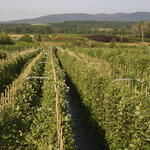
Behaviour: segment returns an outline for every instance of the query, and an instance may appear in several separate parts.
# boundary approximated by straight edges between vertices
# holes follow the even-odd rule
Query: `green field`
[[[93,41],[83,34],[60,33],[58,34],[54,33],[52,34],[45,34],[13,35],[9,36],[14,43],[10,45],[4,44],[0,44],[0,135],[0,147],[2,150],[9,149],[34,149],[51,150],[64,149],[69,150],[80,149],[82,146],[86,150],[93,148],[96,150],[102,149],[111,150],[150,150],[150,56],[150,47],[148,42],[137,41],[124,43],[112,41],[108,43]],[[98,28],[100,31],[105,30],[105,28]]]

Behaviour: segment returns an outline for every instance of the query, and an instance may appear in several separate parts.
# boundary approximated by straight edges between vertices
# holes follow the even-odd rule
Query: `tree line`
[[[83,34],[109,34],[111,33],[110,30],[104,30],[102,31],[98,29],[101,28],[107,28],[111,29],[115,27],[120,28],[124,27],[124,25],[127,29],[131,29],[132,25],[136,23],[134,22],[124,22],[106,21],[64,21],[66,22],[58,23],[52,23],[45,25],[39,25],[21,24],[0,24],[0,30],[8,33],[25,34],[35,34],[35,33],[39,34],[43,34],[60,33],[64,33]]]
[[[145,21],[140,21],[140,22],[132,26],[131,31],[134,36],[138,36],[142,37],[142,43],[144,41],[144,37],[149,38],[150,38],[150,23],[149,23]]]
[[[21,24],[0,24],[0,31],[5,33],[26,34],[43,34],[60,33],[64,33],[69,34],[67,33],[80,34],[92,34],[111,35],[120,35],[121,37],[130,34],[137,37],[142,37],[142,41],[144,41],[144,37],[149,38],[150,38],[150,23],[149,23],[145,21],[137,22],[129,22],[101,21],[64,21],[66,22],[58,23],[53,23],[42,25]]]

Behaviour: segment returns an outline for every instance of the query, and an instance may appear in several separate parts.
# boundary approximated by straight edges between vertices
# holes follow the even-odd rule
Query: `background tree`
[[[122,43],[123,36],[127,34],[128,32],[128,31],[126,27],[122,27],[119,32],[120,32],[121,37],[121,41]]]
[[[140,21],[138,25],[139,29],[140,33],[141,31],[142,41],[143,43],[144,41],[144,37],[145,31],[146,31],[148,27],[148,23],[146,21],[142,21],[141,22]]]
[[[116,26],[114,29],[113,27],[111,34],[115,36],[118,34],[119,34],[119,30]]]
[[[136,25],[133,25],[131,29],[131,33],[135,36],[140,36],[139,27],[138,29],[138,24],[134,24]]]
[[[64,30],[65,35],[66,34],[70,33],[70,28],[69,27],[65,27]]]
[[[47,34],[51,34],[52,32],[52,30],[50,26],[46,26],[44,29],[44,33]]]
[[[3,26],[1,30],[1,32],[6,33],[7,33],[8,30],[6,26]]]
[[[15,28],[14,26],[14,31],[16,34],[20,34],[22,31],[21,27],[20,26],[16,26]]]
[[[24,34],[29,34],[33,33],[33,29],[31,27],[27,26],[25,26],[23,30]]]

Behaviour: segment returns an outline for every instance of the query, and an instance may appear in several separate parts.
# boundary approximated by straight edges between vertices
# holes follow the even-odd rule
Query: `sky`
[[[130,13],[139,11],[150,12],[150,0],[0,0],[0,21],[8,21],[12,20],[23,19],[34,18],[42,16],[54,14],[71,13],[86,13],[90,14],[105,13],[109,13],[107,14],[121,12]]]

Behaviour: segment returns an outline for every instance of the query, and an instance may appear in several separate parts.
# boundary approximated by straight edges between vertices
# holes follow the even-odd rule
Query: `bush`
[[[13,45],[14,43],[12,39],[5,33],[0,33],[0,45]]]
[[[35,37],[34,38],[36,42],[40,42],[41,40],[41,35],[37,34],[33,36]]]
[[[3,58],[5,59],[7,56],[7,52],[6,52],[2,50],[0,50],[0,59],[4,59]]]
[[[51,38],[47,35],[42,35],[42,37],[41,37],[43,42],[51,41],[50,40]]]
[[[28,35],[26,35],[22,36],[20,39],[19,37],[19,41],[29,42],[29,43],[33,42],[32,39],[33,38]]]
[[[112,39],[110,42],[109,47],[112,48],[116,47],[116,43],[115,39]]]

